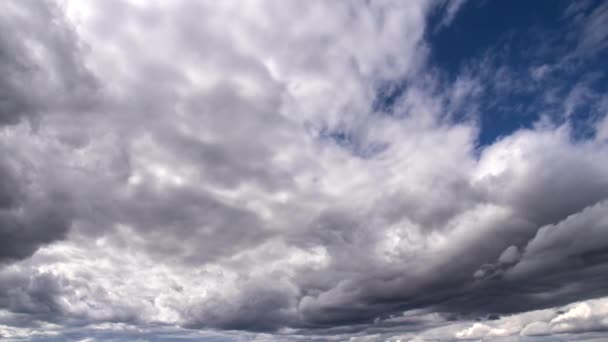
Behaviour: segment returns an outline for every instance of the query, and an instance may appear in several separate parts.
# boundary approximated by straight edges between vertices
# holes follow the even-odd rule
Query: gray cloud
[[[511,70],[491,74],[492,62],[467,65],[461,77],[449,83],[429,67],[424,31],[428,15],[446,6],[427,2],[324,2],[206,3],[69,2],[64,3],[24,1],[1,4],[0,29],[0,153],[0,226],[0,335],[44,338],[44,329],[75,338],[163,338],[172,333],[229,340],[384,340],[411,339],[450,340],[605,329],[602,301],[568,315],[550,308],[605,296],[607,251],[605,206],[608,195],[608,154],[601,120],[592,124],[598,135],[575,141],[569,121],[540,120],[534,127],[517,131],[483,147],[477,146],[478,121],[474,118],[455,119],[464,107],[474,114],[486,108],[477,104],[489,77],[503,78],[496,91],[515,88],[517,78]],[[389,108],[376,109],[377,85],[400,81],[406,84]],[[462,3],[445,8],[447,26]],[[601,103],[601,94],[584,98]]]
[[[0,147],[3,158],[0,164],[0,233],[2,244],[0,261],[19,259],[30,256],[39,246],[65,237],[73,217],[70,191],[57,184],[51,165],[48,156],[43,156],[44,160],[30,160],[25,149],[19,150],[18,141],[11,132],[11,127],[27,121],[32,129],[38,129],[45,116],[53,116],[60,112],[66,115],[74,115],[92,105],[96,84],[92,75],[88,73],[82,61],[81,46],[59,7],[47,2],[25,1],[21,3],[3,3],[0,25],[0,123],[5,131]],[[48,172],[44,175],[37,172],[46,168]]]
[[[80,111],[88,106],[92,100],[91,94],[95,89],[95,80],[87,71],[81,59],[83,48],[58,6],[47,2],[25,1],[21,4],[3,3],[0,42],[0,55],[2,80],[0,84],[1,124],[14,124],[25,118],[34,119],[43,114],[51,114],[56,111]]]

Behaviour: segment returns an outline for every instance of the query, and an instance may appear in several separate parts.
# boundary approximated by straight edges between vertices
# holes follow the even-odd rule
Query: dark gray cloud
[[[0,122],[6,138],[0,144],[0,179],[0,238],[2,242],[0,261],[14,260],[30,256],[39,246],[65,237],[72,220],[71,197],[70,190],[58,185],[52,171],[48,169],[46,174],[37,173],[53,166],[44,163],[51,156],[43,156],[44,160],[29,160],[11,138],[10,127],[27,121],[32,129],[38,129],[45,116],[64,115],[76,115],[92,105],[96,84],[92,75],[86,71],[82,58],[82,48],[75,33],[58,6],[49,2],[25,1],[18,4],[9,3],[3,4],[0,20]]]
[[[43,114],[51,114],[57,111],[79,112],[86,108],[94,99],[90,98],[95,88],[95,80],[87,71],[82,59],[83,46],[58,6],[46,1],[25,1],[21,4],[3,4],[2,17],[0,21],[0,72],[2,80],[0,84],[0,124],[17,124],[22,118],[34,119]]]
[[[0,163],[0,238],[1,243],[0,262],[4,262],[19,259],[30,256],[39,246],[65,237],[71,223],[73,212],[71,202],[71,195],[64,189],[56,187],[48,179],[42,180],[38,178],[27,162],[10,155],[8,146],[3,143],[0,147],[5,157]],[[49,177],[53,176],[49,172]]]

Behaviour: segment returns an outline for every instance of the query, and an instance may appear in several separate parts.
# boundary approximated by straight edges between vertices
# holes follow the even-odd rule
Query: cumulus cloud
[[[0,287],[0,336],[15,339],[57,335],[76,340],[162,339],[173,334],[196,340],[440,340],[558,334],[606,329],[604,299],[586,300],[605,296],[608,238],[608,150],[604,115],[589,123],[596,134],[577,140],[572,120],[545,116],[530,127],[512,132],[481,146],[479,115],[490,78],[503,80],[491,91],[517,87],[511,69],[492,74],[493,61],[465,66],[460,76],[451,81],[430,65],[429,16],[444,13],[439,25],[444,29],[464,7],[462,0],[451,3],[374,1],[149,2],[103,1],[17,1],[0,4]],[[536,68],[528,77],[544,81],[557,67]],[[586,88],[601,114],[603,96]],[[590,16],[600,21],[604,11],[601,5]]]

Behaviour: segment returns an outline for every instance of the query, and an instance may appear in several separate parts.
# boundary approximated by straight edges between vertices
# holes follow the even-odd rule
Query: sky
[[[308,341],[416,342],[445,341],[605,341],[608,331],[608,16],[608,1],[353,0],[349,1],[244,0],[208,1],[184,0],[11,0],[0,2],[0,338],[4,341],[179,341],[239,342]]]

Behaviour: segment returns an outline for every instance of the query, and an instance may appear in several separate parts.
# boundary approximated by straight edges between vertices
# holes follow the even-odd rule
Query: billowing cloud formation
[[[9,338],[39,338],[56,333],[68,339],[162,339],[177,335],[191,339],[328,340],[444,340],[555,334],[607,330],[605,299],[588,300],[608,295],[608,143],[605,96],[594,88],[596,77],[548,87],[543,100],[530,106],[546,111],[529,127],[507,132],[488,144],[480,144],[484,113],[499,105],[485,97],[500,95],[520,86],[518,70],[491,71],[499,57],[483,56],[452,79],[431,64],[429,34],[447,29],[467,4],[420,1],[327,2],[271,1],[254,2],[14,1],[0,4],[0,268],[0,335]],[[520,91],[536,94],[551,74],[572,72],[600,53],[607,36],[606,5],[563,10],[576,35],[587,35],[573,52],[526,71],[538,83]],[[594,105],[583,133],[573,116],[586,100]],[[568,93],[563,103],[553,102],[552,95]],[[439,15],[435,29],[428,21]]]
[[[19,132],[37,131],[43,116],[50,118],[74,116],[92,105],[94,101],[95,83],[94,76],[87,72],[79,53],[81,48],[75,35],[58,8],[41,2],[27,1],[21,4],[3,3],[0,21],[0,123],[3,128],[0,150],[3,157],[0,163],[0,262],[10,259],[21,258],[31,255],[40,244],[51,242],[65,235],[72,219],[70,191],[52,157],[53,150],[52,146],[42,146],[43,141],[34,142],[36,134],[31,138]]]

